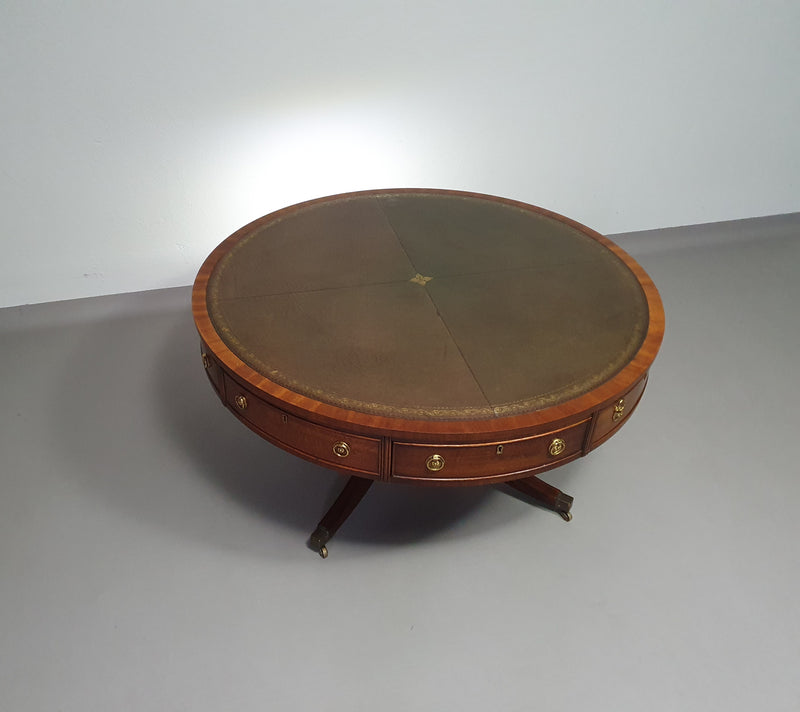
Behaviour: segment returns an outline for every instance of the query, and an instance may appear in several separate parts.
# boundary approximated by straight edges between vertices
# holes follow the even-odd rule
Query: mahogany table
[[[325,558],[329,541],[375,480],[446,486],[485,485],[504,481],[569,520],[573,498],[539,479],[538,474],[584,455],[614,434],[638,404],[664,333],[664,315],[657,289],[641,267],[618,246],[585,226],[541,208],[493,196],[444,190],[398,189],[345,194],[305,202],[262,217],[234,233],[212,252],[200,269],[193,290],[193,314],[201,339],[201,356],[211,383],[227,409],[256,433],[293,454],[351,476],[341,494],[312,535],[309,544]]]

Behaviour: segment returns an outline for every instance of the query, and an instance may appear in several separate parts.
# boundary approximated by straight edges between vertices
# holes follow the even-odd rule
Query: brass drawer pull
[[[426,462],[426,466],[428,470],[432,472],[436,472],[440,471],[444,468],[445,464],[444,458],[438,454],[434,454],[427,458]]]
[[[236,405],[239,409],[244,410],[248,407],[248,403],[246,398],[243,394],[238,394],[234,399]]]
[[[560,438],[554,438],[551,442],[549,446],[549,454],[554,457],[559,455],[563,453],[566,447],[566,444],[564,440]]]
[[[337,441],[333,446],[333,453],[339,457],[343,458],[347,457],[350,453],[350,446],[346,442],[342,441]]]
[[[202,362],[205,369],[209,369],[211,367],[212,363],[207,353],[203,352],[202,351],[201,356]]]
[[[618,401],[614,406],[614,411],[612,417],[612,421],[616,422],[622,418],[625,408],[624,398]]]

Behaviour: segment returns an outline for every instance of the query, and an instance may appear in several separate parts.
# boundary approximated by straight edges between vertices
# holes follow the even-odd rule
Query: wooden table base
[[[321,520],[309,540],[309,546],[312,550],[317,551],[322,558],[327,558],[328,554],[327,543],[352,513],[375,480],[354,476],[350,476],[343,489],[333,504]],[[517,480],[507,483],[545,508],[555,511],[566,521],[571,521],[572,515],[570,511],[573,501],[573,497],[533,476],[528,478]]]
[[[528,478],[513,481],[506,483],[510,486],[526,495],[541,505],[558,513],[566,521],[572,520],[571,508],[574,498],[571,496],[533,476]]]
[[[326,544],[334,535],[350,515],[372,485],[375,480],[354,476],[350,476],[342,491],[328,511],[321,520],[309,539],[309,547],[317,551],[322,558],[327,558],[328,552]]]

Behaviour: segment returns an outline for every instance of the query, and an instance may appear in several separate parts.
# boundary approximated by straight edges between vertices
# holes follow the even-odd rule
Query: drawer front
[[[392,478],[399,480],[462,480],[498,477],[545,467],[552,467],[582,454],[585,435],[590,421],[586,420],[573,426],[549,433],[516,440],[474,445],[452,445],[420,444],[397,442],[393,443]]]
[[[200,356],[207,375],[212,385],[218,394],[222,397],[222,370],[214,357],[210,353],[205,344],[201,342],[201,351]]]
[[[641,398],[647,381],[646,375],[623,396],[611,405],[597,412],[591,437],[590,447],[594,447],[600,444],[614,433],[627,419]]]
[[[228,405],[241,419],[252,426],[269,440],[289,451],[316,462],[326,464],[338,470],[343,470],[378,476],[380,472],[380,440],[352,434],[317,425],[287,413],[265,402],[226,375],[225,380],[225,398]]]

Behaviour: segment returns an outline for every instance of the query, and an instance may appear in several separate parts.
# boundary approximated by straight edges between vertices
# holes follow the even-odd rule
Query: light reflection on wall
[[[415,185],[418,172],[408,147],[409,141],[408,129],[373,111],[369,112],[355,107],[347,110],[311,111],[305,114],[242,124],[230,128],[234,135],[225,138],[224,170],[216,174],[215,183],[224,196],[224,204],[220,205],[232,229],[269,212],[304,200],[347,191]]]

